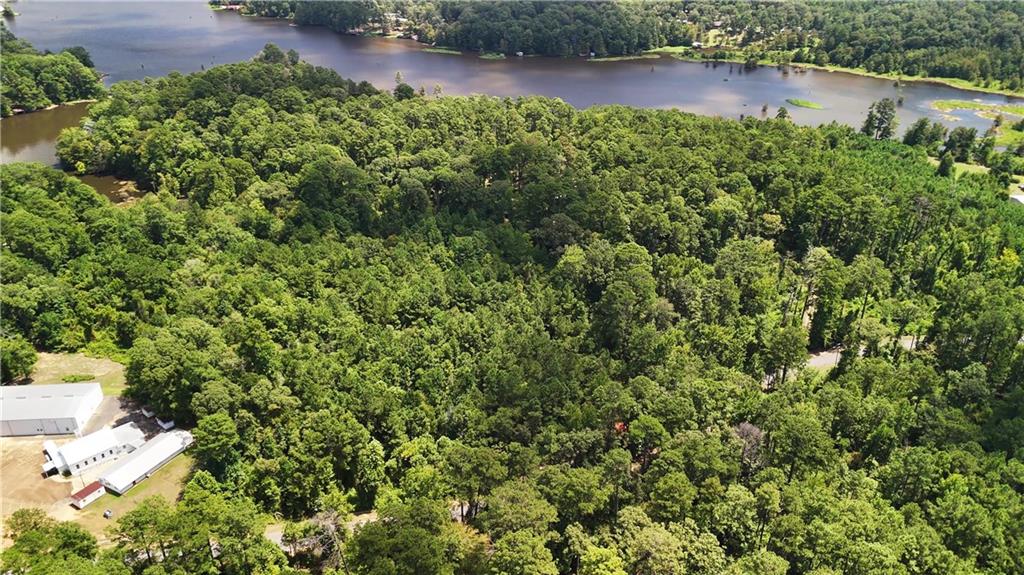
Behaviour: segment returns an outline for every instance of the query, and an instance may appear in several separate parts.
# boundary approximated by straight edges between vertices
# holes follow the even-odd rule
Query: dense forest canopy
[[[294,17],[298,23],[321,25],[343,32],[371,25],[389,31],[397,27],[413,32],[421,41],[470,50],[566,56],[583,55],[627,55],[664,46],[690,46],[703,39],[708,56],[752,58],[780,62],[805,62],[865,69],[871,72],[961,79],[1016,91],[1024,85],[1024,3],[1012,1],[928,0],[908,2],[881,0],[831,1],[801,0],[778,2],[720,1],[648,2],[441,1],[387,0],[352,2],[325,2],[249,0],[244,8],[251,13],[279,17]],[[724,50],[709,46],[727,39]]]
[[[1007,574],[1024,572],[1024,211],[1006,201],[1005,187],[988,175],[940,176],[922,149],[874,139],[838,125],[802,129],[783,119],[737,121],[615,106],[579,110],[548,98],[425,97],[405,89],[384,93],[268,47],[258,59],[194,74],[119,83],[90,112],[86,127],[65,131],[57,149],[67,166],[132,178],[154,193],[131,205],[117,207],[68,174],[38,165],[3,165],[3,344],[128,354],[128,394],[195,431],[197,470],[178,503],[153,499],[117,520],[114,550],[99,554],[87,535],[24,512],[4,564],[133,573],[290,573],[292,569],[364,574],[730,574]],[[266,513],[285,517],[288,556],[261,536]],[[833,370],[804,369],[809,349],[843,349]],[[349,533],[346,525],[352,510],[376,509],[378,518]]]
[[[87,51],[80,47],[68,48],[57,54],[38,52],[28,43],[16,37],[0,22],[0,49],[3,55],[3,65],[0,69],[0,116],[7,117],[18,111],[32,111],[71,101],[95,98],[104,92],[99,75],[93,68],[93,64]]]

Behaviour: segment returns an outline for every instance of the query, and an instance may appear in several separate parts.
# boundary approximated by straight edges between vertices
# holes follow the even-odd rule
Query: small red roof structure
[[[98,481],[94,481],[77,492],[71,495],[71,498],[76,501],[81,501],[99,490],[103,489],[102,484]]]

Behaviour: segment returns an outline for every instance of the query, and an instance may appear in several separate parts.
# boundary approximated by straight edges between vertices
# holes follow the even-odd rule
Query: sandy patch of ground
[[[125,387],[124,365],[109,359],[89,357],[81,353],[52,353],[40,352],[38,356],[38,360],[29,379],[32,384],[46,384],[65,383],[64,379],[73,376],[90,376],[85,381],[96,381],[100,383],[104,394],[108,396],[120,396]]]
[[[72,436],[55,437],[51,436],[34,436],[32,437],[0,437],[0,516],[5,518],[19,509],[33,507],[49,511],[67,501],[73,489],[72,484],[64,480],[47,480],[42,477],[41,466],[43,462],[42,445],[45,440],[52,439],[59,444],[71,440]]]

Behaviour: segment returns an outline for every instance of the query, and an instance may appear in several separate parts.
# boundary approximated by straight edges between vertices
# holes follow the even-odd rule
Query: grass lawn
[[[976,164],[972,164],[956,162],[954,167],[956,176],[969,173],[972,174],[984,174],[990,171],[988,167]],[[1018,187],[1020,184],[1024,183],[1024,176],[1015,175],[1008,188],[1010,194],[1020,193]],[[928,162],[934,166],[939,166],[939,160],[935,158],[929,157]]]
[[[118,518],[136,507],[142,500],[155,495],[162,496],[172,504],[181,492],[194,464],[193,458],[185,453],[178,456],[166,465],[122,496],[118,496],[108,493],[76,514],[75,521],[94,534],[101,543],[107,540],[105,531],[107,527],[114,524]],[[111,519],[102,518],[105,509],[109,509],[114,513]]]
[[[502,53],[498,52],[484,52],[479,55],[479,58],[487,60],[502,60],[506,59],[506,55]]]
[[[935,109],[942,112],[947,112],[958,109],[972,110],[994,114],[1000,114],[1024,117],[1024,105],[1016,104],[992,104],[963,100],[934,100],[931,105]]]
[[[842,72],[881,79],[898,80],[902,82],[919,82],[945,85],[966,90],[985,93],[1020,96],[1024,91],[1013,91],[997,87],[985,87],[974,84],[966,80],[951,78],[914,76],[892,73],[875,73],[862,68],[847,68],[828,64],[824,65],[818,65],[811,63],[794,63],[793,66],[835,72]]]
[[[1011,147],[1015,147],[1024,142],[1024,131],[1014,129],[1005,124],[997,130],[995,142],[996,146]]]
[[[680,54],[684,54],[692,52],[695,50],[691,47],[683,46],[663,46],[663,47],[647,50],[646,53]]]
[[[104,396],[119,397],[126,387],[124,365],[110,359],[90,356],[82,353],[44,353],[38,353],[38,359],[31,376],[32,384],[48,384],[96,381],[100,383]]]
[[[428,47],[421,50],[424,52],[454,55],[460,55],[461,51],[450,48],[440,47]]]
[[[824,109],[824,107],[817,103],[802,99],[794,98],[787,98],[786,102],[794,106],[805,108],[813,109],[817,110]]]
[[[655,59],[659,59],[661,55],[654,53],[644,53],[640,54],[628,55],[589,58],[588,61],[595,62],[603,62],[626,61],[632,60]]]

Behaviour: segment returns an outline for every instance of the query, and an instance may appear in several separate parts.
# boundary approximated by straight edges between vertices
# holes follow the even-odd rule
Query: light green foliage
[[[2,374],[0,380],[5,383],[17,378],[22,378],[30,375],[37,358],[37,352],[20,334],[0,339],[0,367],[2,367]]]
[[[480,523],[486,532],[496,539],[513,532],[529,532],[541,536],[547,536],[549,527],[557,520],[557,509],[543,498],[537,488],[524,480],[509,481],[499,487],[488,497],[486,507],[480,517]]]
[[[550,551],[545,545],[545,538],[530,531],[514,531],[500,538],[495,544],[494,552],[489,561],[490,568],[489,573],[493,575],[557,575],[559,571],[555,564]]]
[[[787,98],[786,102],[794,106],[818,110],[823,109],[823,106],[815,102],[804,99],[792,98]]]

